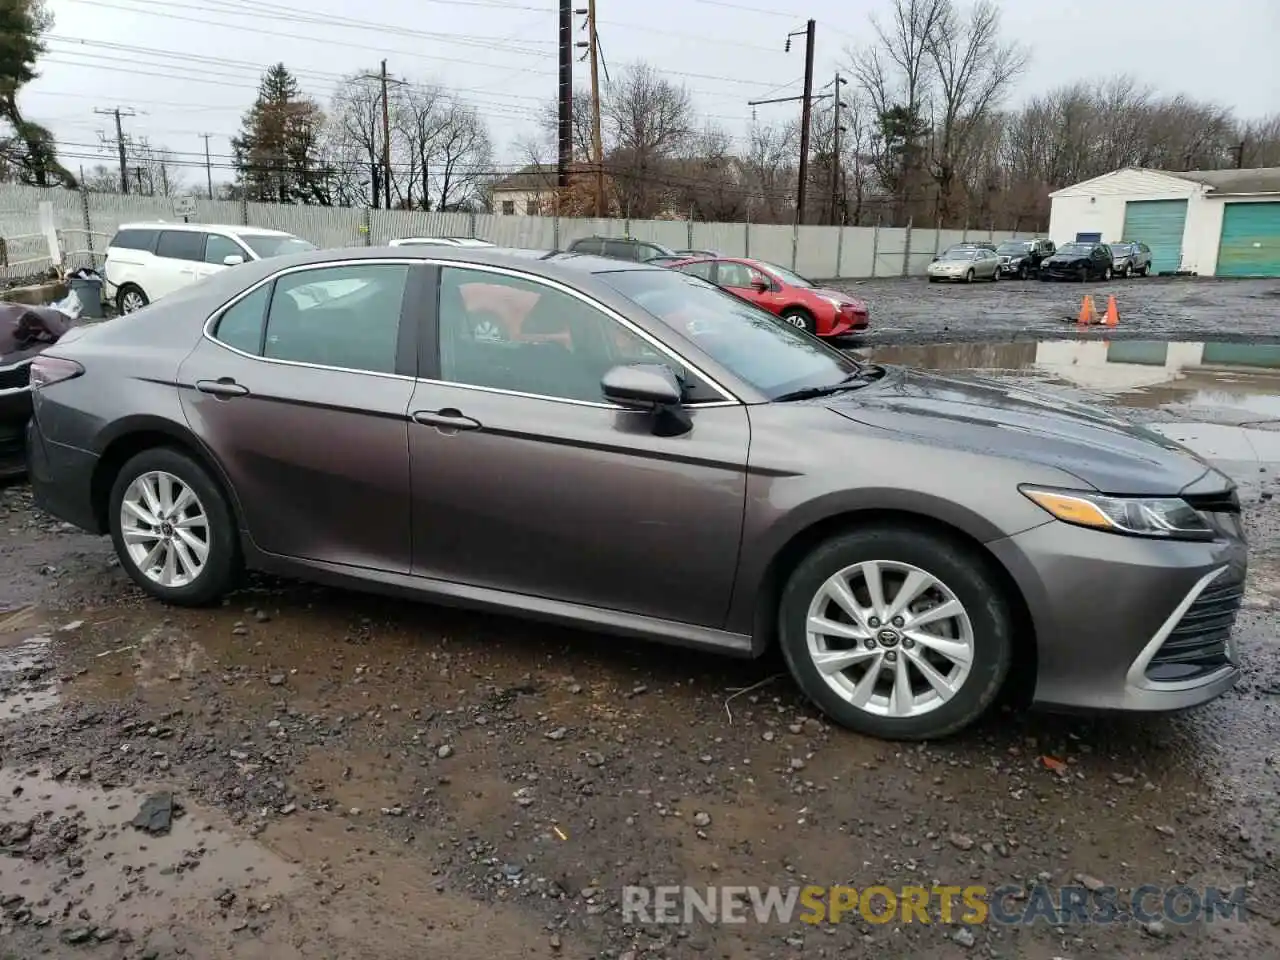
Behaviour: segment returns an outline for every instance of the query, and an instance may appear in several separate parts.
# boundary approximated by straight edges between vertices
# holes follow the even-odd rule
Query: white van
[[[121,224],[108,247],[105,269],[106,292],[122,313],[131,313],[153,301],[229,267],[248,261],[318,249],[315,245],[285,232],[262,228],[209,224],[168,223],[162,222]]]

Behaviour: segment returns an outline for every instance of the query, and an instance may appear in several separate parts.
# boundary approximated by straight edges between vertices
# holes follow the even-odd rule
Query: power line
[[[121,190],[123,194],[128,194],[128,179],[125,138],[122,127],[122,116],[132,116],[136,115],[133,110],[117,106],[109,109],[95,108],[94,113],[104,115],[109,115],[114,117],[120,166],[120,174]]]

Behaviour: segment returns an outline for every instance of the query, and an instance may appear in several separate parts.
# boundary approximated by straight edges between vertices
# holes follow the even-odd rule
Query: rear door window
[[[204,257],[206,234],[196,231],[167,231],[161,231],[156,248],[156,255],[163,258],[193,261],[202,261]]]
[[[117,232],[108,245],[111,247],[149,252],[154,252],[157,238],[157,231],[140,229],[125,229]]]
[[[267,282],[228,308],[219,319],[213,334],[215,339],[237,350],[256,356],[261,354],[263,327],[272,285]]]
[[[595,238],[585,238],[574,242],[571,246],[571,250],[576,253],[599,255],[602,250],[602,242]]]

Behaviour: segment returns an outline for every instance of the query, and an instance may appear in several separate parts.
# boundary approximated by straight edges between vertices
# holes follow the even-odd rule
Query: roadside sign
[[[186,218],[194,215],[196,211],[196,205],[195,198],[190,195],[184,195],[173,198],[172,207],[174,215]]]

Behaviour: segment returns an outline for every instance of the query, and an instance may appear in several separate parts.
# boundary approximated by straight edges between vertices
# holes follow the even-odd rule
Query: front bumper
[[[988,546],[1013,575],[1026,599],[1036,633],[1038,665],[1034,701],[1044,706],[1084,710],[1167,711],[1195,706],[1216,698],[1234,686],[1239,678],[1238,658],[1229,636],[1242,598],[1247,566],[1247,546],[1242,540],[1225,538],[1206,543],[1158,541],[1103,533],[1054,521]]]
[[[931,271],[927,274],[930,279],[940,281],[960,281],[965,279],[965,273],[953,271],[939,271],[935,272]]]
[[[846,313],[840,312],[834,319],[827,337],[837,337],[866,331],[869,327],[869,318],[867,313]]]
[[[24,444],[26,426],[31,417],[32,405],[29,381],[29,369],[32,357],[27,357],[19,361],[0,365],[0,479],[21,475],[26,470]]]

